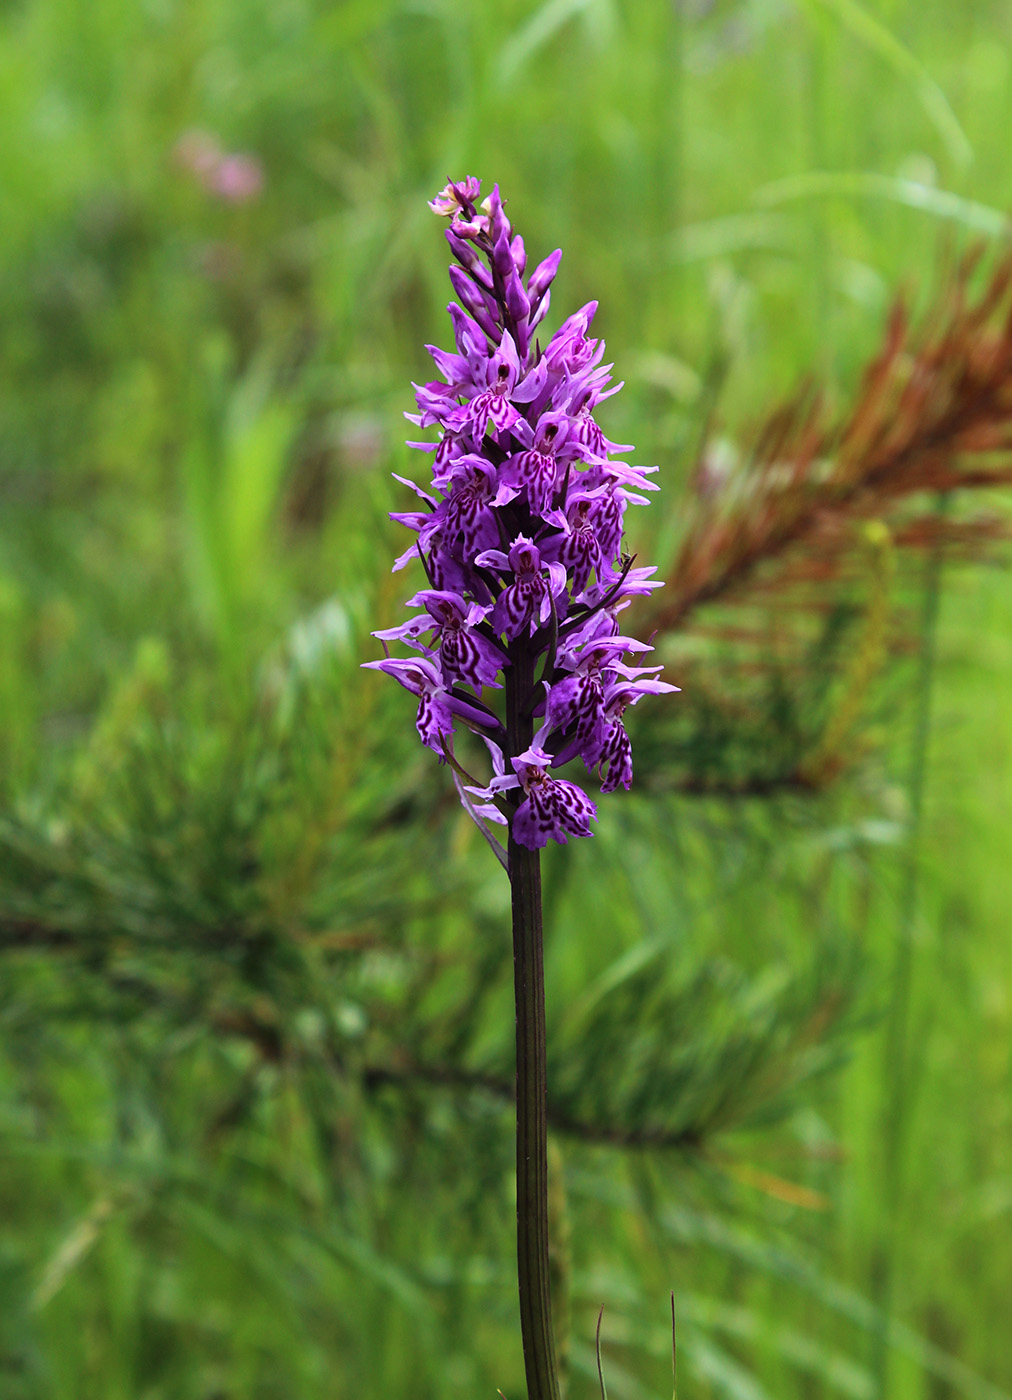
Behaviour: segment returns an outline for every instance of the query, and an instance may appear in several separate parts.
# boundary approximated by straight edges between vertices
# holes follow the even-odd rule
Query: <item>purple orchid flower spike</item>
[[[568,789],[551,772],[576,759],[602,775],[602,792],[631,783],[631,752],[621,712],[646,694],[668,694],[677,688],[656,679],[656,668],[632,668],[623,660],[643,645],[621,635],[617,618],[633,599],[660,585],[651,568],[633,567],[621,551],[627,507],[646,503],[654,468],[630,466],[612,456],[631,449],[608,440],[594,419],[594,409],[622,386],[612,384],[602,342],[589,334],[598,303],[590,301],[564,320],[540,351],[530,333],[546,313],[562,255],[557,249],[527,271],[527,248],[512,224],[498,186],[482,201],[480,180],[472,176],[446,184],[429,206],[447,219],[455,301],[449,304],[455,348],[427,347],[443,380],[416,386],[418,412],[407,416],[420,427],[437,426],[438,441],[409,444],[434,453],[431,484],[423,487],[399,477],[418,497],[413,509],[393,514],[416,538],[393,567],[421,562],[429,583],[408,605],[421,610],[406,623],[375,633],[379,640],[405,643],[421,657],[372,663],[419,696],[418,732],[429,748],[452,751],[457,729],[491,733],[482,692],[502,689],[511,666],[533,677],[517,703],[527,716],[546,714],[544,759],[528,761],[530,780],[515,779],[511,837],[531,849],[591,832],[584,819],[548,821]],[[508,746],[505,772],[532,748],[526,732]],[[470,692],[480,707],[468,718],[462,692]],[[509,715],[492,721],[509,730]]]
[[[414,654],[365,663],[395,679],[417,699],[416,727],[422,742],[449,765],[462,805],[507,870],[511,882],[517,998],[517,1167],[518,1261],[529,1400],[558,1400],[548,1295],[543,974],[541,947],[540,850],[591,835],[598,808],[590,796],[559,771],[578,760],[605,793],[631,786],[634,765],[623,713],[643,698],[671,693],[677,688],[657,678],[661,667],[638,664],[649,647],[628,634],[618,619],[635,599],[661,585],[652,567],[635,566],[622,545],[626,511],[647,503],[655,470],[616,459],[632,449],[608,440],[593,414],[616,391],[602,341],[589,334],[598,303],[589,302],[564,320],[543,348],[535,330],[547,317],[562,253],[554,250],[527,273],[528,255],[497,185],[483,201],[479,180],[448,181],[429,207],[448,220],[453,348],[426,347],[441,378],[415,385],[416,410],[404,415],[421,429],[436,428],[438,439],[408,444],[433,454],[431,480],[422,486],[398,477],[418,498],[393,517],[414,535],[393,569],[419,562],[426,580],[407,606],[417,610],[408,622],[373,633],[380,641],[403,644]],[[494,769],[486,785],[469,774],[454,751],[462,730],[484,740]],[[493,832],[506,827],[505,849]]]

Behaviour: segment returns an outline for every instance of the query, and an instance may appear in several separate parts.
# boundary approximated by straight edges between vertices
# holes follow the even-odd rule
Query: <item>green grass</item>
[[[452,173],[500,181],[534,258],[563,246],[554,315],[593,297],[624,391],[606,426],[661,469],[668,504],[657,548],[674,550],[679,500],[714,384],[720,432],[733,437],[811,372],[843,400],[874,347],[895,290],[922,306],[956,253],[1011,207],[1012,18],[999,0],[687,0],[683,3],[246,0],[10,0],[0,32],[0,774],[4,804],[0,914],[69,930],[76,950],[4,952],[0,987],[0,1394],[22,1400],[284,1400],[523,1393],[511,1264],[510,1112],[486,1096],[369,1086],[359,1071],[406,1043],[507,1076],[511,1013],[500,875],[413,741],[407,705],[356,670],[370,628],[395,621],[405,579],[387,571],[409,386],[425,372],[424,341],[446,341],[443,239],[424,202]],[[609,1112],[715,1125],[711,1152],[625,1153],[563,1140],[573,1328],[571,1395],[597,1394],[592,1330],[600,1305],[610,1395],[668,1394],[668,1290],[679,1305],[682,1397],[874,1397],[883,1353],[889,1400],[994,1399],[1011,1385],[1012,983],[1007,836],[1012,814],[1010,581],[1001,570],[958,566],[944,571],[911,948],[906,1133],[893,1210],[883,1128],[893,1067],[883,1060],[897,938],[904,937],[902,825],[918,674],[904,662],[877,716],[882,758],[824,807],[738,806],[661,796],[614,803],[596,840],[547,859],[549,1025],[559,1079],[579,1108],[588,1043]],[[177,140],[196,127],[263,159],[264,198],[232,208],[208,199],[172,158]],[[807,1047],[807,1019],[829,996],[847,1001],[838,1035]],[[894,1324],[874,1311],[887,1271]]]

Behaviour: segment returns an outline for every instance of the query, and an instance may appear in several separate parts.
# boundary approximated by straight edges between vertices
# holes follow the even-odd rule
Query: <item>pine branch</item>
[[[66,948],[75,948],[80,941],[77,935],[69,930],[50,926],[30,918],[0,917],[0,953],[9,951]]]
[[[700,501],[652,622],[661,632],[684,629],[702,605],[720,600],[739,603],[796,580],[788,568],[793,554],[806,551],[801,573],[816,571],[823,584],[842,573],[854,546],[854,522],[869,518],[891,521],[919,494],[1004,487],[1012,483],[1012,254],[1003,255],[981,293],[972,299],[969,289],[980,251],[965,259],[952,286],[917,330],[912,328],[902,302],[893,307],[881,351],[868,366],[856,404],[842,424],[827,424],[822,398],[809,389],[769,418],[757,435],[747,468],[722,482],[700,477]],[[943,521],[931,517],[899,522],[892,538],[901,548],[924,547],[939,538],[966,553],[1008,535],[1007,527],[995,518]],[[774,567],[774,577],[756,578],[763,566]]]
[[[758,1105],[781,1101],[785,1088],[819,1071],[811,1047],[824,1039],[829,1024],[840,1028],[845,999],[834,990],[796,991],[763,1011],[744,1003],[745,984],[726,984],[726,974],[705,968],[692,986],[659,996],[654,966],[645,981],[626,984],[616,1005],[601,1003],[575,1036],[563,1040],[553,1072],[556,1089],[548,1097],[547,1122],[551,1130],[570,1139],[619,1148],[670,1150],[699,1155],[722,1133],[748,1121]],[[306,1045],[289,1030],[291,1007],[307,1005],[308,988],[293,967],[287,971],[296,981],[289,987],[262,966],[255,996],[241,977],[225,986],[218,980],[213,1000],[166,964],[139,975],[128,938],[97,939],[27,921],[17,931],[10,920],[0,932],[0,952],[48,960],[71,958],[91,977],[70,979],[67,1001],[58,1008],[60,1021],[116,1011],[117,1021],[151,1020],[162,1026],[199,1026],[216,1039],[242,1040],[255,1051],[254,1066],[305,1065]],[[432,1031],[421,1025],[412,1043],[389,1046],[381,1029],[381,1044],[352,1046],[329,1032],[316,1041],[311,1055],[334,1085],[361,1086],[369,1095],[389,1087],[404,1094],[423,1086],[442,1087],[458,1095],[481,1093],[506,1105],[516,1101],[515,1079],[505,1073],[473,1071],[442,1047],[425,1050]],[[633,1008],[640,1008],[645,1036],[620,1083],[608,1069],[616,1063],[615,1045],[625,1040]],[[214,1131],[243,1116],[238,1109],[249,1097],[247,1084]],[[705,1030],[717,1012],[724,1016],[733,1011],[725,1032],[714,1041]],[[685,1047],[697,1047],[688,1077]],[[265,996],[262,979],[266,974],[273,990]]]
[[[546,1118],[550,1127],[561,1134],[587,1142],[626,1148],[662,1148],[701,1152],[707,1133],[701,1128],[691,1127],[669,1130],[651,1128],[642,1130],[628,1129],[576,1117],[554,1102],[549,1095]],[[425,1065],[407,1062],[399,1066],[375,1065],[365,1068],[362,1077],[365,1087],[370,1090],[391,1086],[403,1088],[413,1083],[421,1083],[469,1092],[480,1091],[507,1102],[515,1102],[515,1085],[509,1080],[444,1064]]]

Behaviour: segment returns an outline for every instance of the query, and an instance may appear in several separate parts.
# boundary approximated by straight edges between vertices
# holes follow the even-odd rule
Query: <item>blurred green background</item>
[[[423,342],[447,343],[445,244],[425,201],[452,175],[498,180],[534,260],[563,247],[552,324],[590,297],[625,389],[605,415],[605,431],[663,469],[650,553],[670,565],[703,427],[730,443],[808,375],[846,403],[898,290],[923,306],[968,241],[1001,238],[1011,201],[1012,13],[1004,0],[477,0],[202,0],[4,0],[0,40],[0,1395],[21,1400],[276,1400],[523,1394],[512,1260],[511,990],[505,882],[414,735],[408,697],[357,667],[412,585],[388,566],[404,544],[385,516],[403,500],[388,473],[414,471],[401,414],[428,365]],[[722,800],[666,788],[665,733],[643,730],[641,790],[603,803],[599,836],[546,858],[551,1083],[569,1117],[665,1145],[625,1147],[560,1130],[553,1140],[559,1312],[574,1398],[598,1393],[592,1334],[600,1306],[608,1391],[635,1399],[670,1394],[669,1290],[676,1292],[682,1397],[996,1400],[1012,1392],[1012,945],[1008,928],[1012,755],[1012,585],[1002,568],[927,563],[899,585],[911,640],[866,713],[869,761],[822,799]],[[686,688],[694,742],[724,743]]]

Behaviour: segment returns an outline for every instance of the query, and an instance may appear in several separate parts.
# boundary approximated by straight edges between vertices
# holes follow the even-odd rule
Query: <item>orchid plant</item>
[[[658,678],[661,666],[639,664],[652,648],[623,632],[619,617],[633,599],[661,585],[652,567],[636,567],[623,550],[623,519],[629,504],[646,504],[656,469],[612,459],[632,448],[608,441],[593,416],[597,406],[623,386],[612,382],[602,343],[587,334],[598,304],[590,302],[565,320],[543,348],[535,332],[547,315],[561,251],[553,252],[526,277],[526,247],[507,217],[497,185],[480,205],[480,181],[470,176],[441,190],[429,207],[449,219],[450,281],[459,300],[449,305],[457,352],[427,347],[443,380],[415,386],[418,413],[405,415],[421,429],[438,428],[438,439],[408,444],[434,456],[431,482],[424,488],[398,477],[419,499],[419,508],[392,516],[417,536],[393,569],[420,561],[428,584],[407,602],[418,611],[405,623],[376,633],[388,655],[365,664],[392,676],[418,699],[416,726],[422,742],[450,765],[462,804],[497,854],[511,881],[516,1004],[518,1265],[522,1332],[529,1400],[557,1400],[559,1392],[551,1324],[548,1277],[546,1074],[540,852],[549,842],[590,836],[597,805],[577,783],[556,773],[579,759],[605,793],[632,784],[632,754],[622,715],[643,697],[677,690]],[[479,735],[489,751],[493,775],[483,783],[464,770],[453,745],[460,727]],[[387,642],[404,643],[413,655],[390,657]],[[495,824],[508,829],[505,849],[493,833]]]

